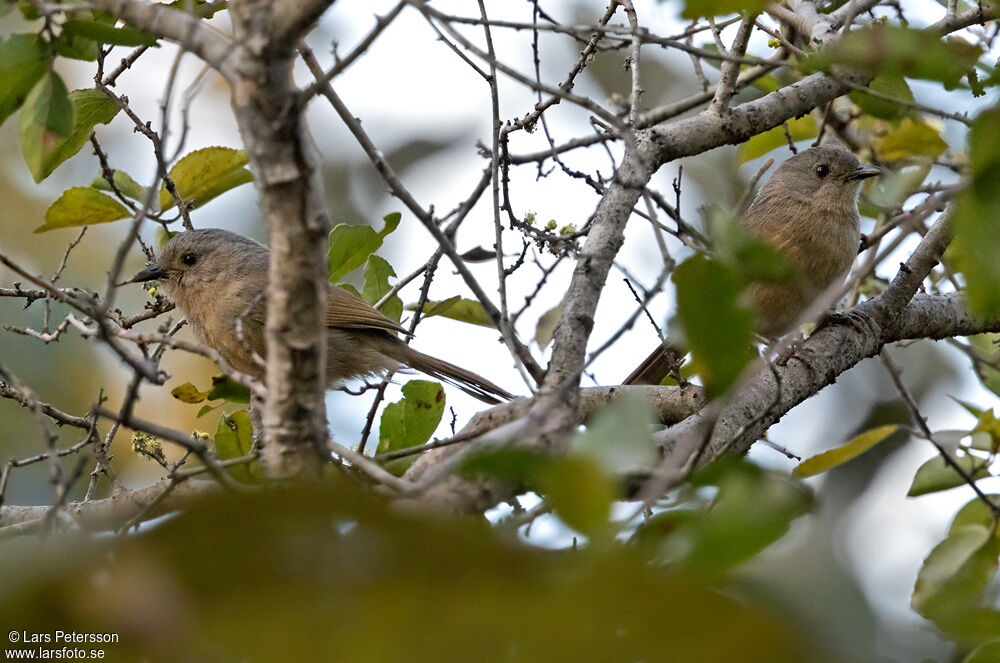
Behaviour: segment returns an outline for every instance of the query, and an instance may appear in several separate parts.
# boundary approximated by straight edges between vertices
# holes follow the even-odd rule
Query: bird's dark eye
[[[828,166],[820,164],[816,167],[815,171],[818,177],[824,178],[828,175],[830,171]]]
[[[197,261],[197,256],[193,253],[187,253],[182,256],[182,261],[185,265],[189,266],[193,266]]]

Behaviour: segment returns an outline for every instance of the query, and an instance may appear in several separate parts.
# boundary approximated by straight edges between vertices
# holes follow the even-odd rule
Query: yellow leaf
[[[823,472],[846,462],[858,456],[883,441],[899,429],[897,424],[881,426],[867,431],[855,437],[845,444],[812,457],[799,464],[792,472],[796,475],[802,477],[811,476]]]
[[[875,141],[874,146],[876,153],[881,161],[894,161],[913,156],[922,156],[934,158],[938,156],[948,149],[948,145],[941,137],[939,131],[928,124],[916,121],[910,118],[905,118],[897,126]]]

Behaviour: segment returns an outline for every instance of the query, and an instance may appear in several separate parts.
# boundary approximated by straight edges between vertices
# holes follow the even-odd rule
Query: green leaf
[[[880,160],[886,162],[904,159],[911,157],[926,157],[935,158],[947,150],[948,145],[941,137],[939,131],[924,122],[916,121],[911,118],[904,118],[900,123],[886,134],[876,139],[874,143],[874,148]]]
[[[908,108],[888,100],[868,94],[860,90],[855,90],[849,94],[850,99],[865,112],[875,117],[888,120],[897,120],[901,115],[911,112]],[[887,73],[876,76],[870,83],[867,89],[906,102],[914,102],[914,97],[904,77],[896,73]]]
[[[534,340],[542,350],[552,341],[554,332],[560,318],[562,311],[562,302],[547,311],[540,317],[536,325],[535,335]]]
[[[401,213],[392,213],[385,216],[383,229],[377,232],[370,226],[339,224],[329,233],[330,248],[328,256],[328,278],[330,282],[338,283],[350,273],[365,263],[368,259],[382,244],[385,237],[394,231],[401,221]]]
[[[184,403],[193,404],[199,403],[205,400],[209,393],[200,391],[192,383],[188,382],[173,388],[170,393],[176,399]]]
[[[737,464],[708,468],[709,475],[718,472],[718,492],[710,507],[672,534],[665,543],[665,551],[684,566],[709,575],[721,573],[749,559],[780,538],[788,531],[791,521],[808,512],[812,503],[811,494],[800,484],[784,476],[741,462]]]
[[[391,265],[384,259],[376,255],[371,255],[365,263],[364,274],[365,282],[362,296],[368,303],[374,305],[392,289],[389,283],[389,277],[397,277]],[[397,322],[401,319],[403,308],[402,300],[394,294],[381,308],[382,313]]]
[[[214,406],[208,405],[206,404],[201,407],[197,413],[196,418],[201,418],[207,414],[208,414],[215,410],[222,405]]]
[[[692,364],[702,378],[710,397],[722,393],[733,383],[754,355],[752,344],[753,334],[753,314],[739,305],[738,300],[743,285],[733,270],[698,253],[678,266],[672,277],[677,289],[677,314],[692,354]]]
[[[488,327],[494,327],[493,321],[480,302],[458,296],[455,296],[439,302],[430,301],[426,303],[423,313],[424,317],[441,316],[467,323]],[[416,310],[416,305],[407,305],[406,310]]]
[[[220,460],[224,460],[246,456],[251,452],[253,441],[253,433],[251,419],[247,410],[238,410],[229,415],[223,415],[219,421],[214,439],[216,457]],[[260,479],[259,464],[255,461],[245,464],[239,464],[227,467],[226,470],[232,478],[243,483],[255,483]]]
[[[955,402],[963,407],[967,411],[971,414],[978,419],[982,415],[984,410],[970,403],[954,397],[950,395],[948,397]]]
[[[717,205],[710,205],[705,209],[706,221],[709,225],[716,257],[719,261],[734,269],[744,282],[775,283],[779,284],[794,283],[798,276],[798,270],[788,257],[766,241],[747,233],[733,213]]]
[[[906,167],[894,172],[889,172],[879,177],[867,196],[872,203],[882,208],[893,208],[900,207],[923,183],[930,171],[932,165],[928,159],[915,165]],[[880,216],[880,211],[876,210],[867,215],[877,218]]]
[[[145,187],[139,185],[127,172],[116,169],[112,171],[112,178],[115,186],[122,194],[131,199],[136,201],[145,202],[147,194]],[[95,189],[106,191],[112,191],[112,187],[108,183],[103,175],[99,175],[93,181],[90,186]],[[158,229],[162,230],[162,226]]]
[[[462,462],[457,473],[465,477],[487,477],[520,486],[533,485],[537,484],[538,478],[555,460],[551,456],[527,449],[505,447],[496,449],[489,449],[472,454]]]
[[[62,27],[65,32],[102,43],[123,46],[154,46],[158,43],[156,36],[148,32],[132,28],[116,28],[105,22],[90,20],[67,20]]]
[[[86,226],[109,222],[129,217],[130,211],[111,197],[87,187],[74,187],[64,192],[47,210],[45,216],[45,223],[35,229],[35,234],[66,227]]]
[[[337,285],[341,288],[360,298],[363,296],[361,294],[354,285],[346,282],[342,282]]]
[[[966,483],[960,474],[946,464],[942,456],[936,456],[923,464],[917,471],[907,495],[913,497],[957,487]],[[955,458],[956,463],[973,479],[978,479],[988,476],[988,463],[970,455]]]
[[[20,136],[23,157],[36,183],[45,178],[55,166],[47,168],[49,157],[69,134],[73,127],[73,112],[66,87],[59,75],[50,71],[39,80],[25,99],[20,116]]]
[[[956,533],[962,528],[971,525],[979,525],[993,530],[996,521],[989,507],[977,496],[964,505],[955,516],[949,528],[949,535]],[[985,496],[996,504],[1000,498],[999,494],[989,494]]]
[[[614,485],[593,460],[582,456],[569,456],[544,467],[539,478],[539,486],[555,512],[566,525],[591,538],[607,536],[612,503],[616,495]]]
[[[244,166],[250,161],[246,151],[223,147],[208,147],[191,152],[179,160],[170,170],[168,174],[175,186],[177,193],[181,200],[188,202],[193,209],[199,207],[232,188],[253,181],[252,174]],[[174,198],[163,183],[160,192],[159,203],[162,211],[174,207]]]
[[[982,384],[996,395],[1000,397],[1000,369],[994,368],[1000,361],[1000,334],[978,334],[968,338],[974,354],[983,361],[974,363],[974,367]],[[978,418],[982,412],[973,413]]]
[[[973,439],[973,448],[978,448],[994,454],[1000,445],[1000,420],[998,420],[993,410],[985,410],[979,415],[976,427],[971,432]]]
[[[651,466],[656,462],[656,454],[652,440],[652,425],[655,420],[654,414],[648,401],[638,396],[623,396],[616,399],[599,411],[595,417],[588,423],[585,431],[575,436],[571,444],[571,452],[595,458],[602,466],[617,474]]]
[[[380,421],[378,453],[399,450],[422,444],[428,441],[440,422],[446,403],[445,393],[441,385],[435,382],[420,380],[411,380],[402,387],[403,398],[399,401],[388,405],[383,410]]]
[[[173,236],[175,236],[179,232],[166,230],[161,226],[157,226],[155,234],[155,244],[158,252],[162,252],[163,248]]]
[[[995,574],[1000,553],[1000,541],[991,528],[973,524],[962,527],[951,533],[930,552],[920,569],[910,603],[918,613],[934,621],[944,620],[978,607],[978,601],[984,590]]]
[[[72,90],[67,96],[71,110],[71,128],[63,138],[50,133],[46,135],[43,143],[39,145],[39,149],[31,148],[32,160],[29,160],[27,150],[25,156],[36,182],[43,180],[62,163],[77,153],[88,141],[96,125],[109,123],[120,112],[117,103],[102,92],[95,89]],[[25,121],[25,113],[23,110],[21,116],[22,128]]]
[[[788,145],[784,127],[779,126],[754,136],[745,142],[739,145],[737,152],[737,161],[741,164],[761,156],[777,148]],[[815,138],[819,132],[819,127],[809,114],[802,117],[790,119],[786,122],[789,134],[795,142]]]
[[[968,133],[968,141],[971,172],[969,181],[956,200],[951,217],[955,238],[949,251],[955,265],[965,276],[967,283],[966,293],[972,310],[980,315],[991,316],[1000,313],[1000,253],[1000,233],[997,228],[1000,214],[1000,156],[1000,108],[994,107],[978,114]]]
[[[868,27],[851,31],[809,58],[806,65],[827,72],[835,64],[872,75],[891,76],[931,80],[943,83],[947,90],[958,86],[969,69],[975,65],[983,49],[958,39],[943,39],[932,31],[912,29],[891,25],[877,23]]]
[[[977,647],[969,653],[966,657],[962,659],[962,663],[997,663],[1000,659],[1000,640],[993,640],[995,641],[985,643]]]
[[[17,5],[19,10],[24,18],[29,21],[36,20],[41,17],[37,5],[29,0],[17,0]]]
[[[164,6],[174,9],[190,13],[200,18],[212,18],[216,12],[225,10],[228,6],[228,2],[215,2],[208,0],[176,0]]]
[[[15,34],[4,40],[0,40],[0,124],[21,106],[28,94],[49,68],[49,56],[43,40],[35,34]]]
[[[687,19],[694,19],[729,14],[742,11],[753,12],[759,12],[769,3],[764,0],[686,0],[681,16]]]
[[[886,439],[899,429],[899,425],[883,425],[860,434],[841,446],[827,451],[807,459],[794,468],[793,473],[798,476],[803,477],[811,476],[828,470],[844,463],[860,455]]]
[[[212,377],[212,386],[207,395],[207,400],[213,400],[222,399],[228,402],[237,403],[249,403],[251,394],[249,388],[223,375],[219,374]]]
[[[99,43],[85,37],[68,32],[64,30],[55,38],[54,45],[56,54],[63,57],[90,62],[96,61],[99,53]]]

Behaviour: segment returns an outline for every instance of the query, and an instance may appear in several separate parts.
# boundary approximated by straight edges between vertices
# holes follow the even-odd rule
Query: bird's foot
[[[779,366],[785,366],[790,358],[796,354],[800,348],[804,340],[803,336],[800,332],[796,332],[796,336],[788,341],[782,349],[777,354],[775,358],[774,363]]]
[[[841,312],[829,311],[822,316],[813,331],[811,335],[815,334],[826,327],[837,326],[846,326],[855,329],[866,336],[872,334],[872,325],[870,320],[867,316],[852,309],[846,312]]]

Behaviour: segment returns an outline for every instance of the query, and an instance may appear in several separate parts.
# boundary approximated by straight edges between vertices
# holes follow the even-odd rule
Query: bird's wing
[[[397,323],[384,315],[359,297],[348,291],[335,285],[330,285],[328,293],[328,303],[326,315],[326,323],[328,327],[348,329],[371,329],[402,333],[408,335],[410,333]]]

